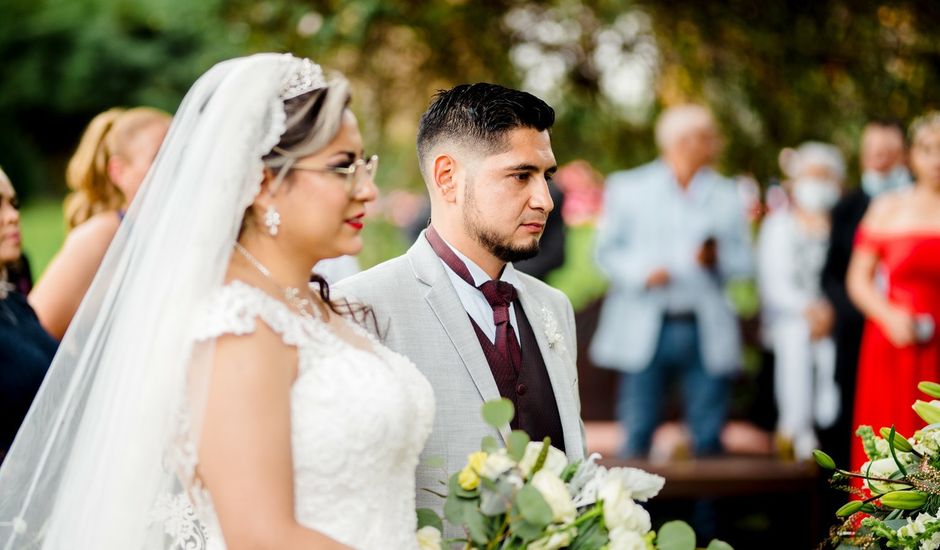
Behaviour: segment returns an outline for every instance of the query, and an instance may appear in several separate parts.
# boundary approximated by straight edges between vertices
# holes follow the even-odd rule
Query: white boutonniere
[[[559,329],[558,324],[552,312],[547,307],[542,306],[541,312],[543,320],[543,325],[549,348],[558,351],[565,351],[564,339]]]

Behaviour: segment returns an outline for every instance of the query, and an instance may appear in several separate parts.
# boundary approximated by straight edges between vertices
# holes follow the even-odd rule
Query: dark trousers
[[[664,403],[671,380],[675,378],[681,379],[686,422],[690,431],[695,455],[700,456],[721,453],[720,434],[726,419],[730,395],[730,377],[711,374],[705,370],[700,351],[698,326],[693,318],[666,319],[663,323],[653,358],[646,369],[635,373],[625,373],[621,380],[618,402],[618,417],[628,436],[622,454],[628,458],[643,458],[649,453],[653,433],[662,420]]]

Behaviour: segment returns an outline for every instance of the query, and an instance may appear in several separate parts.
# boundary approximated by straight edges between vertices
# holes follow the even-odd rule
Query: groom
[[[423,489],[441,492],[445,471],[427,463],[430,458],[444,458],[447,475],[459,471],[485,435],[496,435],[482,420],[479,409],[484,401],[507,397],[517,406],[512,427],[527,431],[536,442],[547,436],[572,459],[583,458],[584,446],[577,382],[575,329],[572,306],[561,292],[513,268],[512,263],[538,254],[540,238],[553,205],[546,182],[557,169],[548,132],[554,121],[554,109],[531,94],[481,82],[438,93],[420,120],[417,141],[418,160],[431,200],[431,223],[406,254],[339,283],[336,289],[351,300],[372,306],[384,344],[413,360],[434,387],[437,406],[433,431],[425,447],[417,479],[418,505],[440,509],[443,502]]]

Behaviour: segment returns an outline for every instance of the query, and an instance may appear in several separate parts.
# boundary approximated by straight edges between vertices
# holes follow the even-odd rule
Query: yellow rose
[[[468,462],[464,469],[459,473],[458,482],[461,488],[468,491],[474,490],[479,486],[480,480],[479,474],[485,464],[488,454],[484,452],[474,452],[468,456]]]

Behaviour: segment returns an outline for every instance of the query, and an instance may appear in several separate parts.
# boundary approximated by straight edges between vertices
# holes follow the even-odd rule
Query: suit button
[[[524,384],[518,384],[516,387],[516,391],[517,395],[522,396],[523,394],[524,396],[527,391],[527,386]]]

